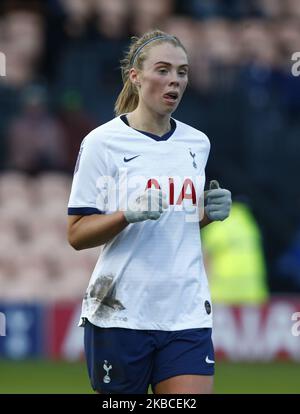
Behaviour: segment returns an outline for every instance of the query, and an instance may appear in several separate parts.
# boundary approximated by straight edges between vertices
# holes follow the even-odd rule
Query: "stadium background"
[[[109,120],[113,115],[114,102],[121,88],[119,60],[131,36],[156,27],[179,36],[188,51],[191,68],[189,89],[174,117],[204,131],[211,139],[211,153],[207,168],[207,179],[218,179],[222,186],[231,189],[236,212],[232,221],[210,225],[203,237],[205,256],[214,300],[215,340],[217,359],[216,392],[299,392],[300,339],[295,314],[300,311],[300,193],[298,179],[300,152],[300,78],[292,74],[292,54],[300,50],[300,2],[296,0],[78,0],[47,0],[43,1],[0,1],[0,51],[6,56],[6,76],[0,76],[0,313],[2,324],[0,342],[0,393],[71,392],[90,392],[82,351],[82,330],[76,327],[81,298],[100,249],[76,252],[66,243],[66,208],[72,175],[81,139],[94,127]]]

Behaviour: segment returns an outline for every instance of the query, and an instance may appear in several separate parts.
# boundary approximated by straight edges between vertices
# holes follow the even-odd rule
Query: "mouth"
[[[173,104],[175,104],[178,100],[179,95],[178,92],[172,91],[174,92],[169,92],[163,95],[164,100],[168,103]]]

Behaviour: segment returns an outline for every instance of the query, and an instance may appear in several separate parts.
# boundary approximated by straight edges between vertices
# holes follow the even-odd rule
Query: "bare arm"
[[[120,233],[123,229],[127,227],[128,223],[125,218],[123,212],[119,211],[115,213],[106,215],[104,214],[95,214],[88,216],[73,215],[68,217],[68,240],[73,249],[80,250],[91,248],[102,245],[110,240]]]
[[[200,224],[200,229],[203,228],[209,224],[212,223],[212,219],[211,221],[207,216],[205,212],[204,211],[204,215],[202,219],[199,224]]]

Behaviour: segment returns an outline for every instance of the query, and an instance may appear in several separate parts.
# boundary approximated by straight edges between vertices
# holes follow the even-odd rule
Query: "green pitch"
[[[50,361],[25,361],[13,362],[0,360],[0,393],[92,393],[89,383],[86,368],[84,363],[49,362]],[[237,363],[219,362],[216,367],[215,388],[215,393],[300,393],[300,381],[299,376],[300,364],[288,362],[259,364],[260,363]]]

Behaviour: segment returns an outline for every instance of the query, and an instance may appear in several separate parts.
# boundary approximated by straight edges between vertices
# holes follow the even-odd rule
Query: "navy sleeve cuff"
[[[68,208],[68,215],[81,215],[85,216],[95,214],[105,214],[105,212],[103,211],[101,211],[96,208],[85,207],[82,207],[78,208]]]

